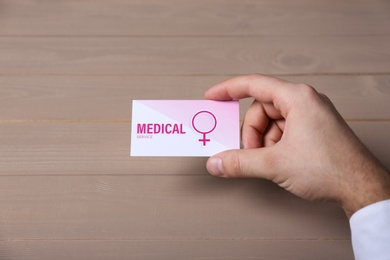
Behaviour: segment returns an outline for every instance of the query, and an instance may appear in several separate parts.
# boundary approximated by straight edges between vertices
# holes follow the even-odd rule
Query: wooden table
[[[311,84],[331,98],[343,116],[361,139],[389,170],[390,166],[390,2],[383,0],[359,1],[337,0],[242,0],[202,0],[198,1],[176,0],[52,0],[0,0],[0,259],[300,259],[353,259],[348,221],[341,209],[332,204],[305,202],[265,180],[220,179],[209,176],[205,169],[206,158],[137,158],[129,156],[131,105],[132,99],[202,99],[204,91],[217,82],[238,74],[262,73],[293,81]],[[241,104],[242,117],[251,100],[245,100]]]

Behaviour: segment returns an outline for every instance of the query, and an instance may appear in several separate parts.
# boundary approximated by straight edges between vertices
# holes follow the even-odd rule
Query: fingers
[[[263,146],[263,135],[267,128],[269,120],[268,116],[267,116],[261,103],[255,100],[251,105],[246,114],[244,120],[242,128],[242,143],[244,148],[247,149],[254,148],[258,148]]]
[[[230,79],[216,85],[209,89],[205,94],[205,99],[222,100],[226,100],[239,99],[247,97],[253,97],[260,102],[273,104],[277,109],[281,111],[283,115],[288,112],[290,100],[290,96],[295,93],[291,89],[292,83],[283,80],[260,75],[250,75],[248,76],[241,76]]]
[[[282,80],[265,76],[259,75],[248,75],[246,76],[241,76],[235,77],[220,83],[214,86],[207,91],[206,90],[205,97],[208,99],[224,100],[239,99],[247,97],[253,97],[260,101],[268,103],[272,103],[274,96],[274,91],[279,91],[291,83]]]
[[[279,112],[275,110],[274,106],[267,106],[267,104],[263,104],[256,100],[252,104],[246,113],[242,128],[242,142],[245,149],[257,148],[265,146],[270,146],[274,144],[279,141],[281,137],[283,132],[279,126],[284,120],[279,119],[278,121],[270,120],[269,115],[270,114],[275,118],[280,118],[281,116]]]
[[[274,173],[276,169],[276,163],[277,157],[273,155],[273,151],[271,147],[266,148],[251,149],[235,150],[231,150],[225,151],[214,156],[209,159],[206,166],[209,173],[215,176],[232,178],[237,177],[250,177],[263,178],[271,180],[274,178]]]
[[[274,121],[277,125],[279,129],[283,132],[284,132],[285,124],[285,119],[279,119],[281,120],[276,120]]]
[[[273,146],[274,145],[278,142],[279,142],[281,138],[283,133],[275,121],[272,121],[269,125],[269,126],[264,136],[263,145],[265,147]]]

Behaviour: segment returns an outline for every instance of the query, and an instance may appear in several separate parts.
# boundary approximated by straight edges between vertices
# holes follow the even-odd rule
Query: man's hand
[[[245,149],[226,151],[211,157],[207,163],[207,169],[212,175],[224,177],[251,177],[264,178],[272,181],[299,197],[309,200],[316,200],[335,201],[341,205],[349,217],[357,210],[375,202],[390,198],[390,176],[386,171],[358,139],[326,96],[317,92],[314,88],[304,84],[295,84],[278,79],[259,75],[237,77],[218,84],[208,90],[205,94],[206,99],[221,100],[227,100],[251,97],[255,99],[246,114],[242,128],[242,142]]]

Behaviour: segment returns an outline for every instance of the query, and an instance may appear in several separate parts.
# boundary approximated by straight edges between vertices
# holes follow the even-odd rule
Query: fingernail
[[[221,159],[217,157],[212,157],[214,158],[210,158],[207,164],[207,168],[210,174],[211,174],[215,176],[223,176],[224,174],[223,170],[222,161]]]

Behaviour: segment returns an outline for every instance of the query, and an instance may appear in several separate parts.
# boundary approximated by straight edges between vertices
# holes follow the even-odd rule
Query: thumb
[[[273,155],[274,153],[272,147],[262,147],[264,148],[232,150],[224,151],[209,158],[206,166],[208,171],[211,175],[230,178],[239,177],[250,177],[263,178],[271,180],[273,179],[273,172],[275,172],[276,161],[277,157]]]

